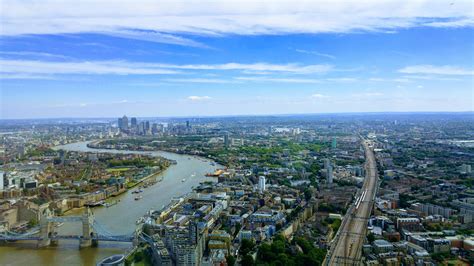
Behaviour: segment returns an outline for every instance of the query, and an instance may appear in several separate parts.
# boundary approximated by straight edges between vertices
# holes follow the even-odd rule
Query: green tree
[[[367,236],[368,241],[371,245],[375,240],[375,236],[371,231]]]
[[[245,256],[246,255],[254,249],[255,245],[256,244],[252,241],[253,240],[243,239],[241,243],[241,247],[240,248],[239,253],[241,256]]]
[[[226,258],[227,265],[230,266],[234,266],[236,260],[234,256],[230,255],[229,254]]]
[[[248,255],[243,256],[241,261],[241,265],[244,266],[253,266],[255,263],[253,257],[251,255],[247,254]]]

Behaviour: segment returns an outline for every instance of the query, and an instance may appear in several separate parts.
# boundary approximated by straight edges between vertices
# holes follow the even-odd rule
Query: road
[[[366,237],[367,225],[367,221],[372,211],[373,203],[378,186],[378,175],[375,158],[371,141],[363,140],[362,143],[364,147],[366,160],[365,169],[366,167],[366,177],[361,189],[356,197],[356,201],[348,210],[335,239],[332,248],[327,256],[326,265],[357,265],[361,264],[361,259],[362,247]]]

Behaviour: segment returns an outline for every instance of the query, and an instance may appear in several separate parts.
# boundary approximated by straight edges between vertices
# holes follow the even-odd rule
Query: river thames
[[[148,152],[102,149],[94,149],[87,147],[87,142],[80,142],[54,147],[61,150],[74,151],[104,153],[123,153],[146,154],[164,157],[177,162],[159,175],[164,179],[158,183],[145,189],[141,194],[144,198],[138,201],[134,200],[135,194],[131,193],[133,189],[115,198],[121,201],[117,204],[108,208],[104,207],[93,208],[93,212],[97,221],[111,232],[118,235],[131,234],[136,226],[136,220],[150,210],[158,210],[169,203],[172,198],[180,196],[191,191],[202,182],[216,180],[205,176],[205,174],[216,170],[220,165],[214,165],[212,161],[198,157],[159,151]],[[130,244],[111,242],[100,242],[98,247],[83,248],[79,250],[79,244],[77,240],[61,240],[57,246],[36,249],[36,242],[24,243],[16,243],[0,247],[0,265],[95,265],[100,259],[113,254],[122,253],[129,248]],[[66,223],[56,230],[61,234],[81,234],[81,224],[75,223]],[[83,209],[70,211],[67,215],[80,215]]]

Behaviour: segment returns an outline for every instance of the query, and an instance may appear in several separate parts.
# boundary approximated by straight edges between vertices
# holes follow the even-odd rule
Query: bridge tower
[[[82,237],[80,240],[80,247],[89,247],[93,245],[97,245],[98,241],[94,239],[93,238],[95,233],[94,232],[93,226],[94,222],[94,216],[90,208],[87,208],[83,214],[82,217]]]
[[[53,223],[49,221],[49,219],[52,215],[51,211],[50,210],[46,208],[40,214],[40,222],[39,220],[40,226],[40,234],[39,234],[41,238],[42,239],[38,240],[37,247],[42,247],[49,246],[51,243],[51,237],[54,233],[54,228]]]

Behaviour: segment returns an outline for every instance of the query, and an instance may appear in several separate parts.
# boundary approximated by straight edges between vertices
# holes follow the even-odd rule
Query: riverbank
[[[55,149],[62,149],[67,151],[86,152],[101,152],[131,154],[139,154],[163,157],[177,162],[158,174],[157,178],[162,178],[161,182],[147,188],[141,194],[143,200],[135,201],[135,195],[130,190],[120,195],[118,204],[105,208],[97,208],[93,210],[95,221],[101,224],[110,232],[117,235],[125,235],[130,234],[136,229],[136,221],[150,210],[158,210],[169,204],[173,198],[180,197],[192,191],[192,187],[197,187],[202,182],[210,181],[214,182],[215,178],[206,177],[205,173],[214,172],[220,165],[211,165],[209,160],[204,161],[194,156],[183,155],[162,151],[141,152],[128,150],[98,149],[87,148],[87,142],[77,142],[55,147]],[[77,241],[60,240],[58,246],[35,249],[36,243],[18,244],[0,247],[0,265],[27,265],[34,261],[36,265],[93,265],[102,259],[110,255],[124,253],[130,248],[130,244],[123,244],[115,242],[99,242],[98,248],[87,248],[79,249]],[[57,229],[58,233],[64,235],[80,234],[82,229],[79,223],[66,223]],[[76,216],[81,214],[83,209],[76,209],[67,213],[68,216]],[[186,181],[182,182],[183,177]]]

